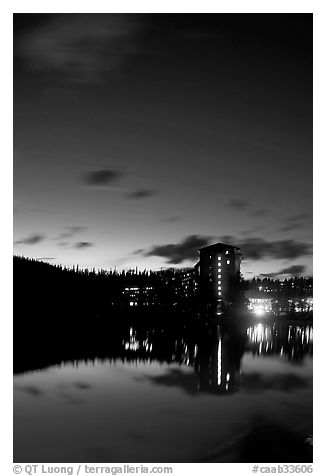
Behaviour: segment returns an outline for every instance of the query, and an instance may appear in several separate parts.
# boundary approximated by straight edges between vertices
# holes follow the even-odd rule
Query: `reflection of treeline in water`
[[[77,365],[81,362],[107,361],[112,363],[125,362],[137,365],[142,362],[151,362],[183,364],[193,367],[203,383],[210,380],[216,374],[219,367],[222,372],[221,377],[231,375],[224,383],[229,382],[228,386],[236,382],[230,377],[237,375],[240,369],[240,361],[245,351],[260,355],[278,355],[282,358],[299,362],[307,355],[312,355],[312,326],[289,325],[285,323],[249,326],[239,322],[227,321],[221,325],[211,324],[207,325],[201,321],[192,321],[187,323],[177,320],[175,325],[170,321],[156,325],[145,323],[134,323],[120,322],[104,326],[100,323],[94,328],[84,329],[78,326],[74,335],[66,331],[66,327],[61,328],[61,332],[40,334],[20,334],[15,341],[16,348],[14,355],[14,372],[19,373],[69,362]]]

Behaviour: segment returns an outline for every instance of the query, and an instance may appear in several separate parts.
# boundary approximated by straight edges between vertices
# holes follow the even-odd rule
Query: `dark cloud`
[[[282,269],[277,272],[272,273],[260,274],[261,277],[265,277],[272,278],[283,275],[287,275],[294,276],[303,275],[305,271],[306,267],[303,265],[293,265]]]
[[[225,235],[214,241],[219,241],[231,244],[240,248],[244,259],[256,260],[269,259],[293,259],[312,254],[312,244],[304,243],[293,240],[287,240],[269,241],[258,237],[239,239],[229,235]],[[185,261],[193,261],[197,259],[198,255],[198,249],[211,243],[214,237],[209,236],[195,235],[190,235],[184,239],[179,243],[153,246],[150,250],[137,250],[133,254],[142,254],[145,256],[157,256],[166,259],[167,263],[172,264],[179,264]]]
[[[231,199],[228,203],[228,205],[229,207],[234,209],[239,210],[247,209],[250,205],[248,201],[247,200],[239,199]]]
[[[94,246],[94,243],[85,241],[82,241],[78,242],[73,246],[78,249],[82,249]]]
[[[44,240],[46,238],[42,235],[38,234],[34,234],[32,235],[28,236],[30,237],[23,238],[15,242],[15,244],[22,244],[33,245],[38,243]]]
[[[289,223],[289,224],[282,226],[277,230],[281,232],[294,231],[303,227],[305,225],[302,223]]]
[[[305,221],[311,217],[311,215],[307,213],[300,213],[302,214],[297,214],[292,216],[288,218],[287,217],[287,222],[292,222]]]
[[[84,175],[84,184],[92,186],[107,186],[112,184],[119,180],[123,175],[121,171],[110,169],[100,169],[98,170],[91,171]]]
[[[140,248],[140,249],[135,250],[132,254],[135,255],[140,254],[144,254],[145,252],[145,250]]]
[[[281,232],[294,231],[303,228],[306,224],[308,219],[312,216],[306,213],[301,213],[303,214],[292,215],[294,216],[289,217],[285,220],[283,225],[277,230]]]
[[[269,209],[259,208],[261,209],[255,209],[251,211],[250,211],[249,215],[257,217],[263,216],[271,212],[270,211]]]
[[[169,264],[179,264],[183,262],[188,260],[192,261],[198,259],[198,248],[205,246],[210,242],[212,238],[208,236],[194,235],[190,235],[182,240],[180,243],[161,245],[154,246],[148,251],[143,252],[144,256],[158,256],[166,259]]]
[[[283,240],[269,241],[265,239],[257,237],[240,239],[228,235],[220,237],[221,241],[238,246],[241,250],[244,259],[258,260],[267,258],[276,259],[293,259],[304,256],[311,255],[312,253],[312,245],[308,243],[305,243],[294,240]]]
[[[78,389],[82,390],[86,390],[91,388],[91,385],[87,383],[83,382],[76,382],[74,386]]]
[[[183,220],[183,218],[179,216],[171,216],[169,217],[163,218],[162,221],[168,223],[174,223],[179,222]]]
[[[15,47],[15,57],[29,73],[48,78],[49,81],[65,84],[90,84],[98,83],[113,75],[121,74],[127,58],[137,54],[139,50],[137,39],[142,27],[139,16],[135,15],[86,14],[53,14],[51,15],[39,15],[37,24],[32,28],[16,36]]]
[[[243,235],[251,235],[251,234],[259,232],[265,229],[267,227],[263,226],[259,226],[261,225],[257,226],[256,226],[248,230],[245,230],[240,233]]]
[[[138,189],[140,190],[133,191],[126,194],[126,197],[130,199],[138,199],[147,198],[153,196],[157,194],[157,191],[149,189]]]
[[[264,278],[268,278],[273,279],[278,277],[278,273],[276,272],[272,272],[268,273],[265,273],[259,274],[259,277]]]
[[[68,226],[64,228],[68,231],[63,232],[56,237],[55,239],[58,240],[63,240],[82,232],[86,230],[88,228],[84,226]]]

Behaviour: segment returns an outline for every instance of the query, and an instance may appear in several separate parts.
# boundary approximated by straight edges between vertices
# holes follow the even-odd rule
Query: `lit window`
[[[230,260],[227,260],[227,264],[229,265],[230,264]]]
[[[221,290],[221,286],[218,286],[218,290],[220,291]]]
[[[221,256],[218,256],[218,260],[220,261],[221,260]]]
[[[218,295],[221,296],[221,292],[219,290]]]
[[[222,284],[221,283],[221,281],[218,281],[218,285]]]
[[[218,279],[222,278],[221,277],[221,275],[218,275]]]
[[[229,254],[229,253],[228,249],[225,253],[225,254]]]
[[[218,263],[218,267],[221,267],[221,263]]]

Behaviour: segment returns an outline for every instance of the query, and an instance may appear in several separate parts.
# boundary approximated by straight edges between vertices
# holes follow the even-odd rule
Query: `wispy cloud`
[[[55,238],[53,239],[58,240],[64,240],[82,232],[86,230],[88,228],[84,226],[68,226],[64,228],[66,229],[66,231],[61,233]]]
[[[137,38],[143,27],[138,15],[100,14],[55,14],[43,16],[36,27],[19,36],[15,44],[15,55],[23,64],[26,69],[32,72],[46,75],[54,81],[64,84],[78,83],[83,84],[99,83],[111,75],[121,74],[127,58],[139,53]]]
[[[39,234],[33,234],[25,238],[21,238],[20,240],[15,241],[15,245],[16,244],[35,245],[36,244],[46,239],[45,238],[43,235]]]
[[[35,260],[42,261],[50,261],[58,259],[54,257],[38,257],[34,259],[37,259]]]
[[[260,274],[261,277],[276,278],[274,277],[282,276],[286,275],[293,276],[303,275],[306,269],[307,268],[303,265],[294,265],[287,267],[283,268],[276,272],[270,273]]]
[[[307,225],[307,221],[311,218],[311,215],[306,213],[301,213],[303,214],[298,214],[288,217],[285,221],[284,219],[284,224],[277,230],[281,232],[294,231],[300,229]]]
[[[228,206],[236,210],[242,210],[247,209],[250,205],[250,204],[247,200],[234,198],[236,199],[232,199],[228,202]]]
[[[243,235],[253,235],[251,234],[259,232],[265,229],[266,227],[259,225],[260,226],[251,227],[253,228],[246,230],[244,230],[240,233]]]
[[[153,196],[157,194],[157,191],[150,189],[140,189],[138,190],[132,191],[127,193],[125,196],[129,199],[140,199],[147,198]]]
[[[175,223],[179,222],[183,220],[183,217],[177,216],[168,216],[170,217],[163,218],[162,221],[168,223]]]
[[[240,247],[243,254],[244,259],[259,260],[267,258],[282,259],[293,259],[304,256],[311,255],[312,253],[312,244],[293,240],[280,240],[270,241],[259,237],[255,237],[242,239],[238,239],[235,237],[229,235],[220,237],[220,240]]]
[[[251,216],[258,217],[266,215],[270,213],[270,210],[265,208],[257,208],[259,209],[254,209],[249,212],[250,217]]]

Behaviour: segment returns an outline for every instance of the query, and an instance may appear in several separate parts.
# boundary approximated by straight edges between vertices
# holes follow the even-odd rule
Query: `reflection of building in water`
[[[305,355],[312,354],[313,340],[313,328],[309,325],[303,326],[278,324],[266,325],[260,323],[247,329],[248,342],[247,347],[254,355],[273,355],[277,354],[294,360],[302,360]]]
[[[198,391],[221,394],[231,394],[239,388],[241,383],[241,360],[245,352],[249,352],[258,357],[278,356],[282,358],[286,358],[297,364],[301,362],[304,357],[312,354],[313,344],[313,328],[309,325],[300,326],[296,325],[278,324],[266,325],[261,323],[240,331],[237,326],[230,322],[222,325],[211,325],[189,330],[184,328],[177,330],[164,327],[150,327],[136,326],[125,328],[121,331],[119,344],[116,345],[117,340],[113,339],[110,346],[105,349],[105,356],[115,361],[119,360],[136,364],[142,362],[157,362],[192,367],[197,375]]]
[[[229,333],[224,331],[220,326],[211,329],[209,334],[199,343],[195,363],[195,370],[199,377],[198,390],[215,393],[231,393],[238,389],[240,381],[240,363],[244,347],[242,339]]]
[[[218,243],[199,249],[200,259],[198,268],[199,276],[201,303],[210,304],[222,303],[227,304],[232,301],[232,296],[235,290],[236,281],[240,274],[240,257],[239,248],[229,245],[221,243]]]

